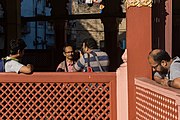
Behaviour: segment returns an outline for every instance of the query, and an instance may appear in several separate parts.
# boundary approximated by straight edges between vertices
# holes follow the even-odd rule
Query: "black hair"
[[[71,48],[74,49],[72,44],[68,43],[66,43],[63,48],[63,52],[65,52],[65,48],[69,46],[73,47]]]
[[[9,46],[10,50],[10,54],[15,55],[13,54],[17,54],[18,50],[23,51],[21,50],[25,50],[23,49],[27,46],[23,39],[14,39],[12,40],[11,40],[9,45],[11,46]]]
[[[93,38],[86,38],[88,39],[84,39],[83,43],[85,43],[85,47],[86,46],[91,49],[97,49],[98,48],[97,43]]]
[[[150,52],[150,54],[153,58],[154,61],[158,63],[161,63],[162,60],[164,60],[168,62],[172,59],[171,58],[168,53],[164,50],[159,50],[156,54],[152,54],[152,52]]]

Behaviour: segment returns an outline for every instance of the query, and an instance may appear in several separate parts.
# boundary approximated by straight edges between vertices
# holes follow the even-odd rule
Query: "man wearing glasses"
[[[74,59],[74,53],[72,45],[68,44],[66,44],[63,49],[64,52],[63,53],[64,57],[65,55],[65,60],[61,62],[58,66],[56,70],[58,72],[73,72],[73,66],[75,62]]]
[[[160,49],[156,49],[150,52],[148,57],[148,61],[152,68],[154,73],[154,80],[159,83],[165,86],[173,87],[176,88],[180,88],[180,59],[179,57],[175,57],[173,60],[166,51]]]

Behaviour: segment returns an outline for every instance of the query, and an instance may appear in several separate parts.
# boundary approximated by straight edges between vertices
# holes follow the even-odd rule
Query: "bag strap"
[[[66,59],[65,62],[66,72],[68,72],[68,69]]]
[[[98,66],[101,72],[103,72],[104,71],[99,61],[96,53],[94,52],[92,52],[92,53],[96,60],[98,64]]]
[[[176,62],[180,63],[179,59],[178,61],[173,62],[175,63]]]
[[[65,61],[66,72],[69,72],[66,60]],[[73,60],[73,64],[74,66],[74,62]]]
[[[90,65],[90,54],[88,52],[88,57],[87,62],[88,66],[87,67],[87,72],[93,72],[93,70],[91,66]]]
[[[88,52],[88,57],[87,62],[89,68],[90,66],[90,54]]]

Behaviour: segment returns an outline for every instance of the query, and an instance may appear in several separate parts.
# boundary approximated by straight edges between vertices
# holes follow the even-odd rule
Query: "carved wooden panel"
[[[178,107],[175,100],[171,98],[167,97],[163,95],[152,91],[153,90],[148,89],[138,86],[136,86],[136,120],[178,120]]]
[[[109,83],[49,83],[43,82],[45,83],[0,83],[0,119],[24,119],[37,120],[41,119],[48,120],[78,120],[97,120],[95,119],[104,120],[110,120],[111,111],[110,107],[112,103],[110,99],[111,94],[110,93],[111,89]]]

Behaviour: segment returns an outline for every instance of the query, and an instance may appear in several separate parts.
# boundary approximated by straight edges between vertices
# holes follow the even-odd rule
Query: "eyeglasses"
[[[156,64],[158,65],[152,66],[152,68],[156,69],[160,64],[161,63]]]
[[[69,53],[67,54],[71,53],[75,53],[73,51],[69,51],[64,53]]]

